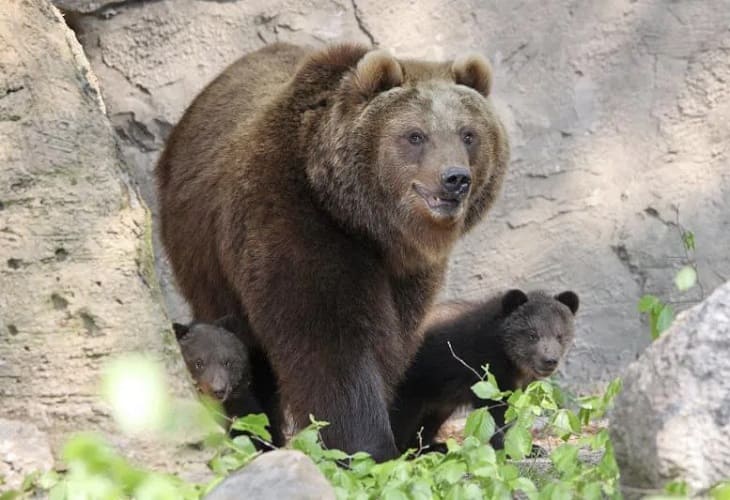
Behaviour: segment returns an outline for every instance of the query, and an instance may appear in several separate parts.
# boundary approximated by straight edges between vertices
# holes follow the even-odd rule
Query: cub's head
[[[237,334],[232,332],[238,330],[233,326],[240,321],[229,315],[211,324],[196,322],[186,325],[173,322],[173,327],[182,352],[183,357],[199,391],[224,403],[237,387],[249,385],[250,379],[250,366],[247,348]]]
[[[439,248],[449,243],[479,220],[495,199],[506,171],[509,155],[508,141],[504,128],[488,98],[492,85],[492,72],[485,58],[473,55],[441,63],[397,59],[385,51],[353,52],[353,47],[334,47],[311,56],[308,65],[338,64],[347,59],[352,66],[343,73],[338,85],[323,101],[328,111],[317,117],[308,170],[309,179],[323,202],[337,218],[388,241],[399,240],[421,247]]]
[[[579,298],[573,291],[565,291],[554,296],[540,291],[525,293],[520,290],[510,290],[502,297],[502,307],[505,318],[502,324],[501,333],[507,354],[526,376],[537,379],[549,376],[557,369],[560,360],[572,344],[574,337],[574,318],[579,306]]]

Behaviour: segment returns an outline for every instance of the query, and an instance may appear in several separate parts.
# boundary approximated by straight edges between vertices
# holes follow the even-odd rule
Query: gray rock
[[[335,493],[332,487],[313,462],[305,454],[294,450],[277,450],[263,454],[245,467],[227,478],[207,496],[205,500],[236,500],[240,499],[255,500],[286,499],[291,500],[327,500],[335,498]]]
[[[31,473],[49,471],[54,464],[47,435],[31,423],[0,418],[0,475],[3,479],[3,486],[9,489],[16,489],[20,487],[25,476]]]
[[[107,6],[121,3],[120,0],[52,0],[54,5],[65,12],[80,13],[90,13],[95,12]]]
[[[160,302],[152,258],[149,213],[132,186],[118,157],[112,129],[94,76],[80,46],[57,9],[45,0],[10,0],[10,7],[0,9],[0,226],[0,393],[0,417],[32,423],[47,433],[55,455],[73,431],[96,430],[106,433],[133,461],[164,470],[179,470],[197,477],[205,472],[204,456],[181,445],[162,445],[150,440],[133,440],[117,434],[108,410],[97,393],[103,364],[111,357],[130,352],[144,352],[166,363],[175,396],[192,396],[194,391]]]
[[[682,314],[668,330],[644,352],[638,360],[630,365],[623,376],[624,388],[616,401],[610,424],[610,430],[623,485],[632,490],[661,488],[668,480],[683,479],[696,492],[701,492],[730,476],[730,282],[716,289],[708,299]]]
[[[676,300],[672,279],[683,253],[674,209],[679,206],[681,223],[696,233],[699,277],[708,291],[730,278],[730,229],[730,200],[730,150],[726,146],[730,132],[730,68],[727,0],[684,2],[609,0],[597,4],[569,1],[486,2],[479,0],[396,2],[389,0],[244,0],[221,2],[198,0],[162,0],[119,4],[114,17],[84,16],[74,22],[101,85],[125,160],[154,214],[154,193],[151,171],[169,130],[198,91],[226,65],[244,53],[276,40],[311,44],[348,39],[377,43],[403,56],[445,58],[468,51],[482,52],[492,60],[495,73],[494,97],[508,125],[513,147],[513,160],[504,193],[487,220],[458,246],[453,256],[444,298],[476,299],[506,286],[576,290],[582,298],[575,345],[561,370],[574,389],[591,390],[614,377],[646,347],[650,339],[636,309],[636,301],[646,292]],[[167,303],[173,317],[187,319],[184,305],[176,294],[162,255],[157,262]],[[696,289],[681,300],[702,298]]]

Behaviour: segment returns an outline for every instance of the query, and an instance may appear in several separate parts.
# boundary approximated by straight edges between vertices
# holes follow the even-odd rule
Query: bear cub
[[[434,439],[441,426],[459,406],[489,407],[497,428],[501,430],[492,437],[491,444],[497,449],[503,448],[506,405],[493,401],[480,400],[469,388],[481,379],[454,356],[451,351],[468,365],[481,374],[481,367],[487,364],[501,391],[524,388],[531,382],[551,375],[556,369],[560,360],[572,343],[574,336],[574,317],[579,307],[579,298],[573,291],[566,291],[554,296],[542,291],[524,292],[514,288],[483,303],[450,303],[437,305],[426,320],[424,340],[398,389],[390,411],[391,424],[399,451],[419,447],[418,431],[422,431],[420,444],[436,450],[445,450],[443,443],[434,443]]]
[[[248,322],[230,314],[211,323],[194,321],[189,324],[172,323],[185,362],[200,393],[204,394],[220,402],[227,416],[233,418],[244,416],[254,413],[264,413],[262,406],[250,389],[252,382],[252,362],[249,356],[249,350],[245,341]],[[254,439],[254,443],[260,450],[269,448]],[[236,431],[231,431],[232,435],[241,434]]]

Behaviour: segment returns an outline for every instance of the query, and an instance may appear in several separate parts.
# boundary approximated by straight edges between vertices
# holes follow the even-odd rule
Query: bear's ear
[[[179,340],[183,338],[189,331],[189,325],[186,325],[174,322],[172,325],[174,331],[176,336],[176,339]]]
[[[218,319],[213,322],[215,326],[225,329],[232,333],[238,333],[245,327],[245,323],[243,319],[238,316],[233,314],[229,314]]]
[[[516,289],[511,289],[505,293],[502,299],[502,308],[504,314],[510,314],[520,306],[528,301],[528,297],[522,290]]]
[[[395,87],[402,85],[404,77],[402,68],[399,62],[390,54],[383,50],[377,50],[366,53],[358,63],[351,78],[351,91],[365,101],[370,99],[380,93]]]
[[[571,311],[575,315],[579,307],[579,298],[577,294],[572,291],[565,291],[555,296],[555,299],[567,306]]]
[[[452,66],[452,72],[454,80],[457,84],[465,85],[475,90],[486,97],[490,94],[492,83],[492,72],[489,64],[487,60],[481,56],[477,55],[470,55],[455,60]]]

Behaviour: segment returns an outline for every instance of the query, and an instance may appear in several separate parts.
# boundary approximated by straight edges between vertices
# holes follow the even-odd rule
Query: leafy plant
[[[505,450],[495,451],[488,442],[495,429],[495,422],[486,408],[474,410],[467,418],[464,441],[460,443],[453,439],[447,441],[447,453],[430,452],[427,448],[414,449],[396,459],[378,464],[366,453],[347,454],[339,450],[327,449],[320,440],[320,430],[328,424],[316,420],[292,438],[289,446],[308,455],[332,484],[339,498],[372,499],[488,498],[511,499],[516,493],[528,499],[579,498],[618,498],[617,480],[618,473],[609,437],[605,429],[593,435],[584,432],[584,425],[602,416],[620,389],[620,380],[610,383],[604,394],[572,399],[573,409],[562,408],[562,402],[569,399],[558,387],[547,381],[534,382],[523,391],[503,392],[498,389],[495,379],[485,368],[485,377],[471,388],[480,397],[508,405]],[[269,441],[266,415],[250,415],[232,422],[233,427],[250,433],[231,439],[218,428],[212,429],[206,443],[215,454],[208,464],[215,478],[206,484],[190,484],[175,476],[142,469],[133,465],[95,434],[82,434],[72,437],[64,449],[65,472],[29,476],[22,491],[7,492],[0,499],[16,498],[33,490],[46,491],[52,500],[75,498],[195,499],[204,496],[228,475],[259,455],[251,439]],[[179,428],[181,419],[200,423],[199,404],[193,409],[168,401],[171,411],[150,413],[146,425],[143,418],[134,421],[135,431],[144,430],[147,424],[158,430]],[[550,453],[551,472],[536,472],[534,459],[526,458],[533,449],[532,426],[539,417],[547,421],[546,432],[560,439],[562,444]],[[114,387],[129,387],[119,381],[105,380],[108,401],[113,405],[135,405],[135,391],[127,391],[125,397],[113,397]],[[603,454],[597,464],[581,460],[580,449],[599,451]],[[125,378],[128,374],[122,363],[107,376]],[[143,372],[152,368],[138,358],[133,358],[134,367]],[[125,408],[116,408],[114,414],[125,415]]]
[[[675,314],[673,307],[668,303],[664,302],[654,295],[648,294],[641,297],[638,303],[638,311],[648,315],[651,339],[655,340],[672,324]],[[684,254],[682,258],[686,263],[675,275],[674,283],[679,292],[684,292],[692,288],[696,285],[702,286],[698,279],[695,261],[693,255],[696,247],[694,234],[690,231],[683,228],[679,222],[679,213],[677,209],[677,218],[676,225],[680,233],[680,238],[683,244]]]

